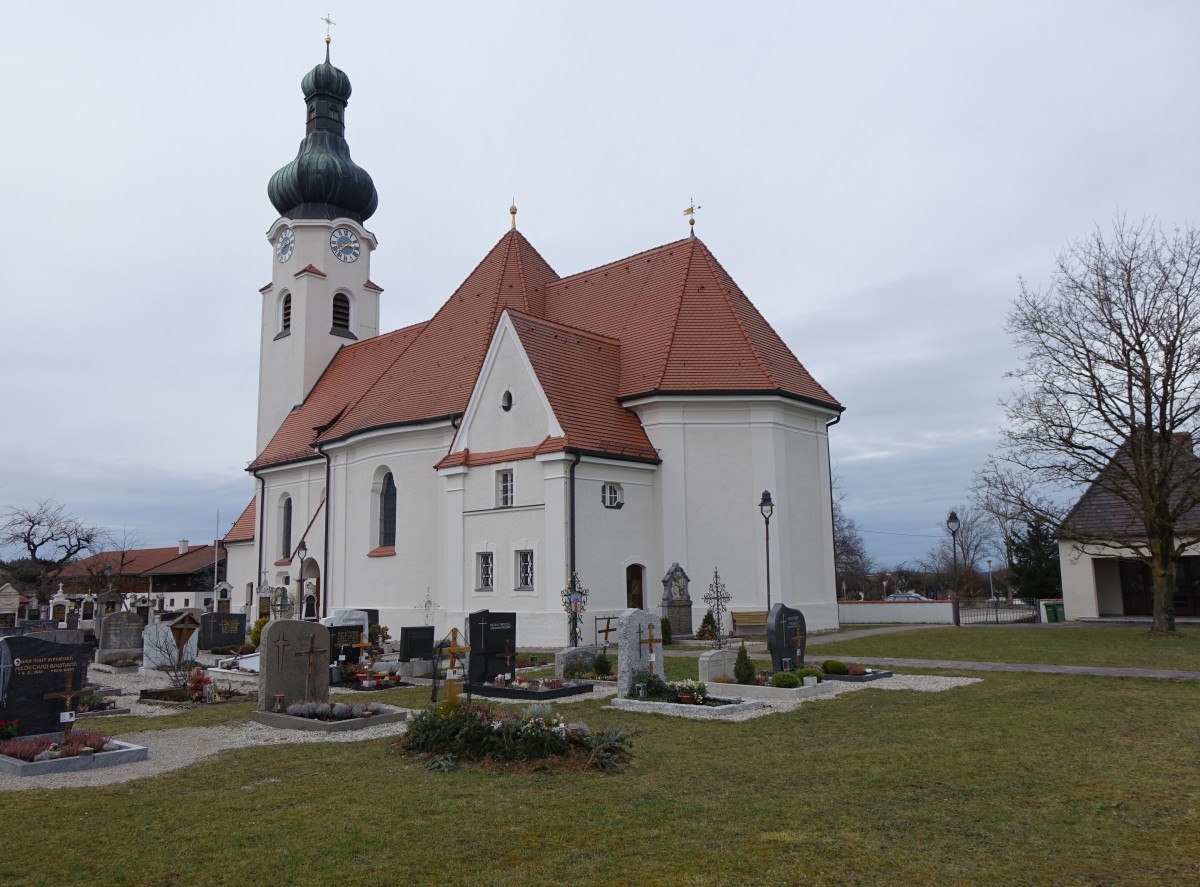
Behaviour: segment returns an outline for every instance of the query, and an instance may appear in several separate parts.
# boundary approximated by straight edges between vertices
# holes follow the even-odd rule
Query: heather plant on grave
[[[583,723],[567,723],[561,715],[552,715],[546,709],[531,707],[523,716],[479,703],[459,702],[429,708],[412,719],[404,736],[395,746],[399,751],[425,759],[427,769],[445,772],[460,760],[506,764],[523,762],[556,760],[611,772],[630,760],[631,734],[626,730],[607,731],[594,735]]]
[[[865,676],[867,673],[867,669],[859,663],[848,663],[846,667],[847,669],[846,673],[850,676]]]
[[[37,755],[47,751],[56,752],[55,757],[61,758],[78,756],[82,749],[88,748],[99,751],[109,744],[110,738],[93,731],[76,730],[67,735],[60,743],[46,737],[22,737],[0,741],[0,755],[28,762],[32,762]]]

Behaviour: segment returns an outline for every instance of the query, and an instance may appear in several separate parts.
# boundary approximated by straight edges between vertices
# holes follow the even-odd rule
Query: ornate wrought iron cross
[[[713,613],[715,625],[713,643],[714,648],[723,648],[725,641],[723,626],[723,616],[726,611],[730,596],[726,591],[725,585],[721,582],[718,569],[714,569],[713,581],[709,586],[709,591],[703,596],[703,600],[709,605]]]
[[[568,584],[560,593],[565,611],[568,615],[569,633],[569,644],[573,647],[578,647],[582,634],[580,622],[580,617],[585,610],[590,590],[581,587],[578,572],[572,572]]]

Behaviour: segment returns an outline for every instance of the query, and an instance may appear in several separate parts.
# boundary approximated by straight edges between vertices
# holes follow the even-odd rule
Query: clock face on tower
[[[295,235],[293,231],[290,227],[285,227],[278,236],[275,245],[275,252],[277,261],[281,263],[287,262],[291,257],[294,251],[295,243]]]
[[[340,261],[349,263],[354,261],[360,256],[361,246],[358,238],[352,231],[343,227],[339,227],[333,231],[330,237],[330,246],[333,253]]]

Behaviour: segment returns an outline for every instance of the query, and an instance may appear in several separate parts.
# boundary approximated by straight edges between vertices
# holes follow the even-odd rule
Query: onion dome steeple
[[[277,171],[271,178],[267,188],[269,199],[281,216],[296,219],[330,219],[346,216],[362,224],[377,209],[378,197],[370,175],[353,162],[344,135],[345,109],[351,94],[351,85],[348,76],[330,63],[328,42],[325,61],[306,73],[301,84],[307,109],[306,135],[294,160]]]

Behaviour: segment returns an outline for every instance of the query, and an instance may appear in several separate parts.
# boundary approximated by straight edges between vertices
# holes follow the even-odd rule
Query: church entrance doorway
[[[638,563],[626,567],[626,580],[627,608],[643,609],[644,599],[643,591],[644,581],[644,567]]]

